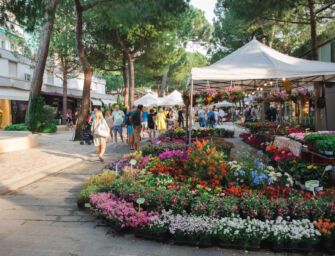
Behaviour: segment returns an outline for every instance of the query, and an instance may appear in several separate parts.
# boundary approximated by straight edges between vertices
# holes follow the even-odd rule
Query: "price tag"
[[[319,187],[319,181],[317,180],[310,180],[305,182],[305,187],[312,188]]]

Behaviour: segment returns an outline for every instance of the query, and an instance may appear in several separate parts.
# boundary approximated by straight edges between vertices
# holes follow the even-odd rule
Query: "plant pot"
[[[326,249],[328,252],[333,251],[335,250],[334,238],[332,237],[326,237],[322,239],[322,247]]]
[[[316,146],[312,145],[307,145],[308,149],[311,151],[317,151],[318,150]]]
[[[324,154],[328,156],[333,156],[333,151],[324,151]]]
[[[77,207],[80,209],[84,209],[85,207],[85,201],[79,200],[77,202]]]
[[[198,241],[188,238],[185,237],[181,238],[177,237],[173,239],[174,243],[174,244],[179,245],[195,246],[198,246]]]
[[[221,248],[225,248],[240,249],[242,248],[241,244],[239,242],[233,241],[219,240],[219,242],[218,243]]]
[[[148,240],[152,240],[160,242],[163,242],[168,240],[168,234],[165,232],[164,232],[157,234],[152,234],[152,233],[140,230],[139,230],[135,232],[135,236],[139,238],[147,239]]]
[[[213,240],[212,242],[211,238],[204,238],[206,239],[201,239],[199,242],[199,247],[206,248],[213,246]]]
[[[307,252],[312,252],[314,248],[314,245],[311,243],[306,242],[302,242],[298,244],[297,247],[296,251],[300,252],[309,253]]]
[[[260,245],[260,241],[256,240],[251,240],[249,243],[249,247],[248,245],[249,250],[254,250],[252,251],[259,250],[261,248]]]

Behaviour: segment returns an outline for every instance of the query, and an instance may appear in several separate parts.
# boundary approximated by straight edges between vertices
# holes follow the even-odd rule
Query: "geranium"
[[[330,222],[330,219],[323,219],[325,220],[319,219],[318,221],[314,223],[315,227],[317,227],[319,231],[322,235],[327,237],[334,236],[335,236],[335,222]]]
[[[158,156],[158,159],[162,161],[162,160],[167,159],[187,160],[189,159],[189,158],[188,154],[186,150],[170,150],[166,149],[165,151]]]

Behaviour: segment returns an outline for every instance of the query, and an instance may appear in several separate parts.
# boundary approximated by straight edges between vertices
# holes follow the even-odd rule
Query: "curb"
[[[10,181],[6,183],[2,183],[0,186],[0,195],[3,195],[17,190],[35,182],[51,175],[56,174],[64,170],[65,169],[70,167],[81,162],[89,159],[88,155],[93,153],[96,152],[96,149],[87,152],[85,156],[80,156],[79,158],[75,159],[71,159],[62,164],[57,163],[55,164],[51,164],[41,169],[30,172],[18,178],[11,180]]]

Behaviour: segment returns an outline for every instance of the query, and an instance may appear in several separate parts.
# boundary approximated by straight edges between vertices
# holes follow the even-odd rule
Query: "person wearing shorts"
[[[134,150],[134,136],[133,129],[132,125],[130,121],[130,117],[132,114],[136,109],[136,108],[137,107],[133,106],[132,110],[127,112],[126,116],[125,114],[125,118],[124,122],[127,128],[127,139],[128,145],[130,150]]]
[[[117,106],[116,104],[115,109],[112,113],[113,126],[113,130],[114,136],[115,144],[117,144],[117,134],[119,133],[122,142],[123,144],[122,128],[124,116],[124,112],[120,110],[118,104]]]
[[[142,114],[142,121],[141,126],[142,124],[142,132],[141,137],[144,137],[144,132],[147,132],[148,134],[148,114],[149,114],[144,107]]]
[[[130,117],[130,121],[132,124],[134,136],[134,144],[135,150],[138,150],[140,147],[141,131],[142,127],[141,125],[142,121],[142,117],[143,105],[138,105],[137,110],[133,112],[131,116]]]
[[[150,109],[150,114],[148,116],[148,130],[150,140],[151,138],[155,138],[156,137],[155,124],[156,119],[154,111],[154,109]]]

